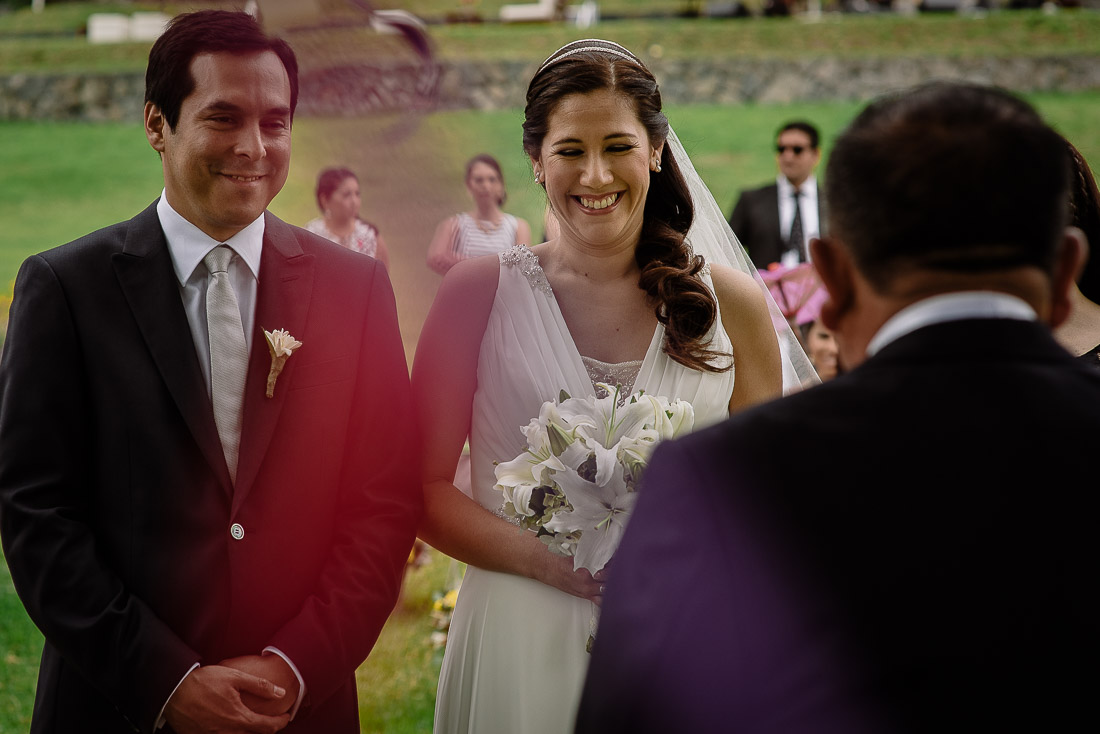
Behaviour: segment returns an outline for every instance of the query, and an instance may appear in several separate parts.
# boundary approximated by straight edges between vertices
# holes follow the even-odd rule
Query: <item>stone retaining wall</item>
[[[650,63],[659,81],[666,104],[716,103],[724,104],[789,102],[811,100],[859,100],[931,79],[961,79],[992,84],[1022,92],[1100,90],[1100,55],[1083,55],[1039,58],[948,58],[944,57],[778,60],[654,61]],[[302,73],[299,115],[356,115],[380,110],[407,109],[411,106],[450,109],[493,109],[523,107],[526,84],[537,67],[537,62],[466,62],[419,68],[407,65],[342,67]],[[98,121],[141,120],[144,85],[144,74],[0,74],[0,119],[15,120],[37,119]]]

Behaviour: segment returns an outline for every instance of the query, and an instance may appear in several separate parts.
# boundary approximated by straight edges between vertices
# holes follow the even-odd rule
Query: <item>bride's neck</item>
[[[636,243],[626,243],[609,247],[593,247],[584,243],[574,242],[563,236],[548,243],[543,266],[545,270],[549,264],[551,271],[570,276],[579,276],[593,281],[604,282],[628,278],[637,280],[638,267],[635,256]]]
[[[592,281],[601,282],[616,281],[627,277],[637,280],[638,274],[638,264],[634,256],[635,247],[620,247],[612,249],[584,247],[585,245],[571,244],[560,238],[548,244],[550,266],[553,271],[566,275],[580,276]]]
[[[1075,286],[1071,293],[1072,308],[1068,319],[1055,330],[1055,335],[1058,340],[1067,350],[1076,355],[1084,354],[1100,343],[1100,305],[1088,300]]]

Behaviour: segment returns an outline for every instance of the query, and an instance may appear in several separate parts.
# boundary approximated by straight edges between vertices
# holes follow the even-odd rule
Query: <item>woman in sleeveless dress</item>
[[[494,462],[511,461],[527,446],[520,428],[539,415],[540,406],[564,391],[575,397],[594,395],[596,381],[623,385],[623,389],[692,402],[697,428],[723,419],[730,412],[780,395],[783,379],[776,334],[763,286],[744,272],[703,262],[684,241],[693,220],[692,197],[667,142],[670,133],[653,76],[633,55],[613,43],[585,41],[569,45],[550,58],[530,83],[523,144],[559,225],[559,236],[533,248],[515,246],[498,256],[460,262],[445,277],[422,334],[412,372],[418,413],[424,433],[426,517],[420,535],[434,547],[469,564],[451,624],[437,696],[435,732],[571,733],[587,662],[586,641],[609,567],[593,576],[501,516],[502,494],[494,488]],[[468,435],[472,461],[471,497],[460,492],[452,483],[456,462]]]
[[[359,182],[357,177],[350,169],[333,167],[322,170],[319,175],[315,195],[323,216],[309,221],[304,228],[346,248],[378,259],[388,269],[389,257],[387,248],[377,228],[359,217],[361,203]]]
[[[447,273],[457,262],[482,255],[496,255],[514,245],[529,243],[531,234],[529,224],[525,221],[501,210],[506,198],[503,177],[499,163],[489,154],[480,154],[467,161],[465,182],[475,206],[472,211],[459,213],[441,222],[437,228],[429,248],[427,262],[430,268],[441,275]]]

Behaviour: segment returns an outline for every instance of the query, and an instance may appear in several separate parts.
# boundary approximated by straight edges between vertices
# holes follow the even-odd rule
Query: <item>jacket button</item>
[[[230,529],[230,533],[233,539],[240,540],[244,538],[245,533],[244,529],[242,525],[238,523],[233,523]]]

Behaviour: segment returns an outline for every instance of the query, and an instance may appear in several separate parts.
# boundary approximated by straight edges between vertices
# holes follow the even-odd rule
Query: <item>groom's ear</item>
[[[168,127],[163,114],[157,105],[151,102],[146,102],[144,109],[144,125],[147,138],[152,148],[159,153],[163,154],[165,147],[165,136],[166,128]]]

